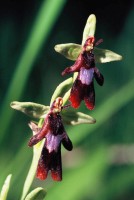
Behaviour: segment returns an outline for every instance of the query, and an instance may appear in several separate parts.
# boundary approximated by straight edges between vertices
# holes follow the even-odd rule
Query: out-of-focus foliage
[[[115,62],[104,64],[97,64],[97,66],[105,77],[104,87],[100,87],[95,83],[96,93],[96,106],[94,111],[87,111],[83,103],[79,111],[83,111],[92,116],[97,120],[96,124],[91,125],[67,126],[65,127],[74,145],[74,149],[68,153],[64,152],[63,161],[63,181],[60,183],[53,183],[50,177],[45,183],[36,179],[35,180],[30,191],[37,187],[42,187],[48,190],[45,199],[50,200],[56,199],[61,200],[65,199],[72,200],[76,199],[81,200],[123,200],[134,199],[134,135],[133,110],[134,106],[133,102],[134,96],[133,88],[134,82],[134,74],[133,59],[134,45],[133,40],[134,30],[133,26],[134,22],[134,5],[132,1],[92,1],[85,0],[81,1],[59,1],[58,9],[50,0],[49,6],[45,8],[46,1],[28,0],[30,1],[21,1],[1,0],[0,5],[0,79],[1,83],[0,92],[0,115],[1,119],[0,138],[0,189],[5,179],[9,173],[13,174],[8,197],[9,200],[15,199],[20,197],[23,185],[32,160],[32,151],[27,146],[27,142],[31,136],[31,132],[27,125],[30,119],[21,113],[11,110],[9,103],[12,101],[26,101],[49,105],[50,100],[53,93],[58,84],[65,79],[60,75],[65,68],[73,63],[55,52],[53,47],[57,44],[70,42],[80,44],[83,30],[88,15],[94,13],[97,19],[95,38],[98,39],[103,38],[104,42],[100,46],[100,48],[106,48],[118,53],[123,56],[122,62]],[[47,18],[43,12],[42,14],[40,27],[36,27],[38,14],[43,8],[48,10]],[[31,37],[34,33],[38,33],[28,53],[23,57]],[[17,72],[21,62],[22,69],[19,78],[13,86],[13,80],[16,80]],[[52,16],[48,14],[54,10],[58,10]],[[44,23],[50,20],[49,25]],[[46,37],[44,30],[48,32]],[[12,86],[12,94],[9,92]],[[63,6],[60,2],[64,2]],[[41,31],[44,35],[40,35]],[[27,66],[30,66],[28,71]]]

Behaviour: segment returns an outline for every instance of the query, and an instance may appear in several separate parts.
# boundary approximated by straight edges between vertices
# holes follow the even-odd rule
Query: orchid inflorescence
[[[96,17],[92,13],[88,19],[86,25],[84,29],[83,36],[82,45],[72,43],[66,44],[60,44],[55,46],[55,50],[63,55],[67,58],[76,62],[71,67],[67,67],[61,74],[64,75],[74,73],[73,77],[69,78],[60,84],[56,89],[51,99],[50,106],[47,106],[35,103],[29,102],[19,102],[15,101],[10,104],[12,108],[23,112],[31,117],[40,119],[39,122],[30,122],[29,125],[33,133],[33,135],[28,143],[29,147],[34,147],[34,153],[40,150],[40,154],[37,154],[38,158],[36,177],[42,180],[46,179],[49,171],[51,171],[51,175],[54,181],[62,181],[62,174],[61,151],[61,143],[67,150],[71,151],[73,147],[72,143],[68,136],[66,132],[63,124],[66,123],[71,125],[75,125],[85,123],[92,124],[96,122],[96,120],[90,116],[84,113],[78,112],[75,110],[80,106],[81,100],[85,102],[87,108],[90,110],[94,109],[95,105],[95,101],[94,78],[101,87],[104,82],[104,78],[97,67],[96,68],[96,63],[102,63],[121,60],[122,58],[121,56],[109,50],[97,48],[97,46],[102,42],[102,38],[95,43],[95,38],[94,36],[96,24]],[[70,104],[65,105],[68,100],[70,101]]]

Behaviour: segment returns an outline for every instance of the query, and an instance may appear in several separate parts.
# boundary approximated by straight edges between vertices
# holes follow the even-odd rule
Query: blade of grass
[[[11,120],[13,113],[9,107],[10,102],[14,100],[19,100],[23,92],[26,85],[26,83],[34,62],[42,46],[47,39],[48,36],[51,30],[63,7],[66,2],[66,0],[54,0],[48,1],[50,0],[45,0],[41,6],[41,9],[40,9],[32,29],[22,55],[19,61],[10,84],[6,95],[4,99],[0,116],[1,116],[0,124],[1,130],[0,139],[1,143],[5,133],[8,129],[9,124]],[[19,89],[15,89],[18,87],[18,82],[19,84]]]

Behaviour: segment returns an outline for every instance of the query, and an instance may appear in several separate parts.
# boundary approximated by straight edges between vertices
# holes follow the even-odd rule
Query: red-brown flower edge
[[[94,46],[95,46],[102,42],[102,40],[100,40],[95,44],[94,45],[95,39],[94,37],[88,37],[83,47],[82,51],[75,62],[72,66],[65,69],[62,73],[62,75],[68,74],[74,72],[78,72],[78,75],[71,89],[70,97],[69,99],[72,105],[72,107],[77,108],[79,107],[82,100],[84,100],[87,107],[87,108],[91,110],[94,109],[95,103],[95,97],[94,82],[94,78],[96,79],[97,83],[101,86],[103,85],[104,81],[103,75],[99,72],[99,70],[95,65],[95,57],[93,51]]]
[[[37,128],[39,127],[34,123],[32,121],[30,124],[30,128],[36,133],[30,140],[28,145],[31,147],[36,144],[44,138],[45,138],[45,141],[38,164],[37,170],[36,177],[44,181],[47,177],[49,169],[51,172],[51,176],[54,181],[61,181],[62,179],[62,172],[61,151],[61,142],[65,148],[70,151],[73,149],[72,143],[67,134],[64,128],[60,114],[62,107],[63,102],[62,98],[58,97],[53,103],[48,114],[47,115],[44,121],[44,123],[41,129]]]

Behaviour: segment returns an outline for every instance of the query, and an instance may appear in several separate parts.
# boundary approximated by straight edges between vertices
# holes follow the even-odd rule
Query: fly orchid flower
[[[94,108],[95,104],[95,99],[94,82],[93,84],[94,79],[94,77],[99,85],[103,85],[104,79],[102,75],[97,68],[95,64],[96,63],[103,63],[115,61],[118,61],[122,59],[122,56],[112,51],[111,50],[98,48],[96,47],[102,40],[97,41],[99,42],[93,43],[95,42],[94,33],[95,35],[96,23],[96,17],[93,13],[88,17],[83,33],[82,44],[69,43],[63,44],[59,44],[55,46],[55,51],[56,51],[64,56],[68,59],[75,61],[75,64],[70,67],[66,68],[62,73],[62,75],[63,75],[74,72],[78,72],[78,75],[71,89],[71,93],[69,99],[71,101],[72,105],[74,108],[78,108],[82,100],[84,100],[86,105],[88,109],[92,110]]]
[[[61,143],[67,150],[71,151],[73,147],[72,143],[69,138],[63,126],[63,122],[69,125],[88,124],[93,124],[97,121],[90,116],[84,113],[80,112],[76,112],[76,110],[68,109],[71,105],[64,105],[66,99],[66,93],[68,94],[68,86],[70,82],[72,86],[72,80],[66,80],[59,85],[52,96],[50,106],[47,106],[31,102],[21,102],[15,101],[11,102],[11,107],[16,110],[20,111],[25,114],[32,118],[36,119],[40,119],[38,123],[29,122],[29,125],[33,133],[33,137],[30,139],[29,144],[30,147],[34,146],[33,151],[33,160],[34,166],[38,166],[33,169],[37,171],[36,175],[39,179],[44,180],[47,178],[48,171],[51,171],[52,178],[56,181],[62,181],[62,174],[61,151]],[[63,98],[56,96],[62,94],[65,98]],[[45,143],[43,139],[44,139],[45,137]]]
[[[72,107],[77,108],[78,108],[82,100],[84,100],[86,105],[88,109],[92,110],[94,108],[95,104],[95,98],[94,81],[93,83],[94,79],[95,78],[97,82],[101,87],[103,84],[104,80],[103,76],[95,65],[95,59],[93,51],[94,44],[95,40],[94,37],[88,37],[83,47],[82,51],[78,57],[78,58],[72,66],[65,69],[62,73],[62,75],[63,75],[74,72],[78,72],[77,78],[73,84],[70,95],[69,100],[71,101],[72,105]],[[102,40],[100,40],[94,45],[98,45]]]
[[[31,122],[29,125],[32,130],[36,133],[30,140],[29,142],[29,146],[31,147],[39,142],[43,139],[46,138],[41,154],[38,164],[36,177],[42,180],[43,180],[47,178],[48,172],[50,169],[53,180],[57,181],[61,181],[62,179],[62,173],[61,152],[61,142],[65,148],[70,151],[73,149],[72,143],[67,134],[64,128],[60,114],[60,110],[61,111],[63,107],[62,108],[63,101],[61,97],[58,97],[53,103],[50,108],[50,110],[46,116],[45,120],[41,129],[39,129],[37,125],[35,123]]]

